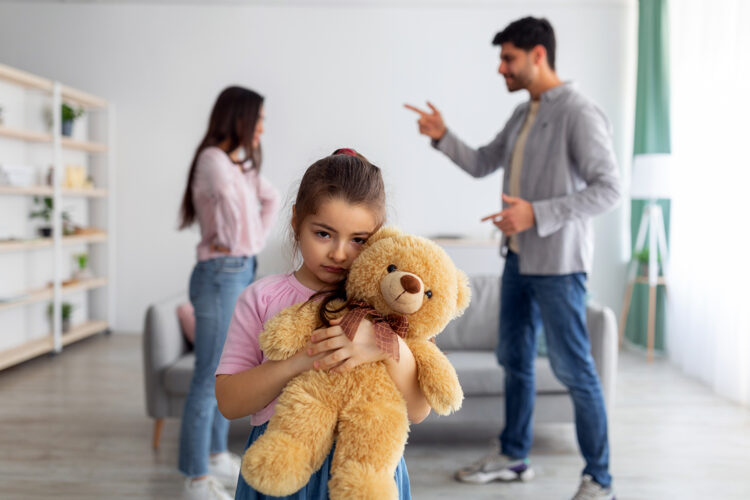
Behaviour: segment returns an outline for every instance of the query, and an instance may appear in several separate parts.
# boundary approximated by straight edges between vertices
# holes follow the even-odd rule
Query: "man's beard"
[[[506,87],[509,92],[514,92],[520,90],[526,89],[530,83],[531,79],[522,74],[516,75],[510,75],[510,77],[505,79]]]

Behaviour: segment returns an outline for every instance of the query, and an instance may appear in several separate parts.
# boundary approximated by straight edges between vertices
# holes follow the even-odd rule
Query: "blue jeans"
[[[178,469],[189,478],[208,474],[208,454],[226,451],[229,423],[218,411],[215,393],[215,374],[225,341],[228,328],[238,296],[253,280],[257,263],[255,257],[234,257],[228,256],[197,262],[190,277],[189,293],[195,312],[196,323],[194,348],[195,356],[195,366],[181,421],[179,458]]]
[[[496,357],[505,370],[505,427],[500,436],[502,454],[517,458],[527,458],[532,442],[532,418],[535,396],[534,366],[537,345],[537,332],[543,323],[550,365],[555,375],[570,391],[575,411],[575,421],[578,443],[586,465],[582,473],[591,475],[596,482],[605,487],[610,486],[608,437],[606,411],[600,384],[591,353],[586,321],[585,298],[586,273],[562,275],[523,275],[519,273],[518,255],[508,250],[502,282],[499,341]]]

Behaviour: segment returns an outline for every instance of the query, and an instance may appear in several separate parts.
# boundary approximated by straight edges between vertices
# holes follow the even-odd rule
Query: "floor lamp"
[[[620,318],[619,332],[620,344],[623,342],[626,324],[635,283],[646,283],[649,287],[647,339],[647,361],[653,361],[655,332],[657,285],[664,285],[666,290],[666,278],[664,274],[668,257],[667,241],[662,207],[657,203],[658,199],[669,198],[670,154],[648,154],[634,156],[631,183],[631,199],[647,201],[640,222],[633,254],[629,263],[627,275],[627,286]],[[638,272],[639,264],[637,256],[641,253],[648,248],[648,271],[646,276],[640,276]]]

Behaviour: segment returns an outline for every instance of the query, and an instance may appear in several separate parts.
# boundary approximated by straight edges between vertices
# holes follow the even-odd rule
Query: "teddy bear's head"
[[[391,227],[381,229],[370,237],[349,271],[346,288],[347,298],[366,301],[383,315],[396,313],[406,315],[409,320],[409,337],[430,338],[442,331],[450,320],[461,315],[469,304],[470,292],[466,275],[456,267],[443,249],[434,242],[421,237],[405,234]]]

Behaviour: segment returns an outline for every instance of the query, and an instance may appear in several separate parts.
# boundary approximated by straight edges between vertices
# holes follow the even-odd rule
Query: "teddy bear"
[[[369,499],[395,499],[399,496],[393,475],[404,450],[409,428],[405,400],[388,374],[384,361],[361,365],[345,373],[311,370],[298,375],[285,386],[264,434],[250,446],[243,457],[241,472],[250,486],[266,495],[285,496],[298,491],[321,466],[335,442],[328,495],[334,500]],[[456,267],[442,248],[428,239],[403,233],[391,226],[379,230],[369,238],[349,271],[346,283],[346,302],[338,299],[326,305],[327,318],[342,318],[341,327],[354,333],[363,317],[372,321],[378,345],[398,360],[398,342],[393,335],[400,334],[416,360],[419,386],[429,404],[438,414],[445,415],[460,408],[463,394],[454,368],[433,341],[452,319],[461,315],[470,302],[470,291],[466,275]],[[312,300],[285,309],[267,322],[260,336],[260,346],[269,360],[288,359],[307,344],[313,330],[321,326],[320,301]]]

